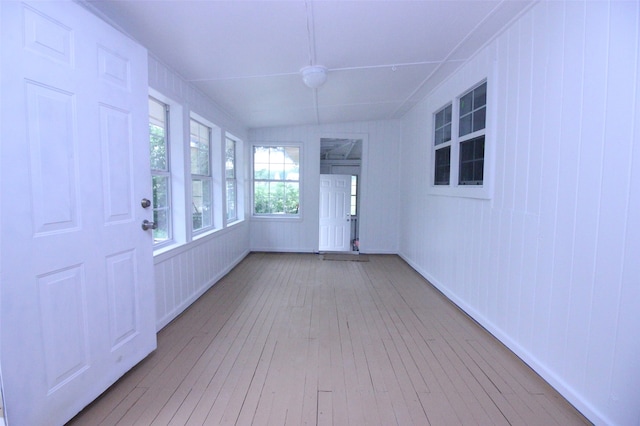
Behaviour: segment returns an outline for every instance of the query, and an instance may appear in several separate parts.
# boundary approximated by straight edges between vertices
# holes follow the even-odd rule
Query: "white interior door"
[[[351,222],[350,209],[351,187],[351,175],[336,175],[322,174],[320,177],[320,206],[319,251],[350,251]]]
[[[151,232],[141,230],[142,219],[152,220],[152,211],[141,206],[141,198],[151,198],[148,142],[147,55],[144,49],[71,1],[28,2],[0,1],[2,62],[1,75],[1,242],[1,364],[6,417],[9,425],[52,425],[66,422],[156,347],[152,244]]]

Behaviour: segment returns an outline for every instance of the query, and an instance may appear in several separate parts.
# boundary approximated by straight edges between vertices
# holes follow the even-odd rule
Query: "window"
[[[204,229],[209,228],[213,226],[213,209],[212,211],[213,187],[211,169],[211,128],[191,118],[190,123],[190,149],[191,169],[192,191],[192,228],[194,232]]]
[[[153,198],[153,221],[157,224],[157,228],[153,232],[154,244],[159,244],[172,239],[171,225],[171,196],[168,127],[168,119],[169,109],[167,105],[151,97],[149,99],[149,115],[150,147],[151,167]]]
[[[254,185],[254,215],[299,215],[300,161],[300,147],[294,146],[254,146],[253,155]]]
[[[452,105],[448,105],[435,114],[435,126],[434,136],[435,158],[434,185],[449,185],[450,179],[451,136],[452,110]]]
[[[486,117],[487,103],[487,83],[483,82],[462,95],[455,105],[449,104],[434,113],[434,175],[433,183],[434,187],[443,186],[464,186],[471,185],[480,186],[484,184],[485,150]]]
[[[352,174],[351,179],[351,197],[350,212],[351,216],[356,216],[357,214],[357,184],[358,176]]]
[[[472,139],[466,140],[460,143],[460,156],[459,179],[460,185],[481,185],[483,182],[484,148],[485,136],[481,136]]]
[[[484,152],[486,119],[487,85],[485,82],[462,96],[459,102],[459,141],[460,145],[459,166],[459,174],[458,181],[459,185],[483,185]]]
[[[238,219],[237,204],[237,189],[236,166],[236,141],[228,137],[227,136],[225,146],[225,168],[226,190],[226,208],[227,222],[232,222]]]

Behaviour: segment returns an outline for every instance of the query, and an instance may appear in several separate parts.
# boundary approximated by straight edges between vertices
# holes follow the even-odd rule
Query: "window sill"
[[[252,215],[251,220],[262,221],[285,222],[302,222],[302,215]]]
[[[232,230],[237,227],[233,225],[239,226],[245,222],[244,220],[240,220],[229,225],[225,228],[210,230],[194,236],[192,240],[188,242],[175,243],[164,246],[154,250],[153,254],[155,263],[159,263],[167,259],[175,256],[185,251],[190,250],[195,246],[206,242],[207,240],[219,237],[229,232],[233,232]]]
[[[192,235],[192,241],[196,241],[218,232],[222,230],[223,229],[215,228],[207,228],[202,230],[198,230],[197,232]]]
[[[153,249],[153,254],[154,258],[155,258],[182,246],[185,244],[183,243],[172,242],[164,244],[159,247]]]
[[[485,185],[460,185],[456,186],[446,185],[432,185],[428,191],[429,195],[441,196],[445,196],[465,198],[485,199],[488,200],[492,199],[493,195],[489,187]]]

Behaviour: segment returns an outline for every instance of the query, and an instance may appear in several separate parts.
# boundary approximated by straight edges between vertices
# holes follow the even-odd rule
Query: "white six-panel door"
[[[2,209],[1,358],[3,392],[8,425],[62,425],[156,347],[151,231],[141,230],[142,219],[152,220],[152,212],[140,205],[141,198],[151,198],[148,143],[147,82],[147,57],[144,49],[71,1],[24,2],[0,1],[2,34],[1,200]]]
[[[322,174],[320,177],[320,202],[319,251],[350,251],[351,224],[350,208],[351,192],[351,175],[336,175]]]

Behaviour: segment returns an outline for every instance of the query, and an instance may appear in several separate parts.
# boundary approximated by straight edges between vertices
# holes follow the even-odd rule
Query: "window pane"
[[[444,123],[451,123],[452,121],[452,106],[450,105],[444,109]]]
[[[269,162],[269,179],[278,180],[284,180],[285,160],[285,155],[283,147],[273,147],[270,149]]]
[[[269,173],[269,149],[266,147],[254,147],[254,179],[268,179]]]
[[[434,185],[449,185],[450,179],[450,156],[451,146],[443,147],[435,151],[435,168]]]
[[[193,230],[198,230],[212,226],[212,200],[211,181],[209,180],[194,179],[192,182],[192,212]]]
[[[436,146],[443,143],[444,141],[444,129],[442,128],[440,129],[436,129],[435,134],[435,139],[434,143]]]
[[[470,92],[460,98],[460,109],[459,113],[461,116],[467,114],[472,111],[473,107],[473,92]]]
[[[440,111],[436,113],[435,123],[434,140],[434,145],[438,145],[445,142],[449,141],[451,138],[451,116],[452,106],[450,105]]]
[[[460,156],[459,183],[462,185],[481,185],[483,181],[484,151],[485,136],[482,136],[462,142],[460,145]]]
[[[459,131],[459,136],[463,136],[472,132],[472,113],[467,115],[460,118]]]
[[[169,195],[168,176],[152,176],[153,198],[153,204],[154,208],[167,208],[169,205]]]
[[[443,141],[446,142],[451,140],[451,125],[449,122],[443,129]]]
[[[487,84],[483,82],[483,84],[464,95],[460,99],[460,109],[459,132],[459,136],[463,136],[470,133],[484,129],[486,126],[486,96]]]
[[[269,213],[273,214],[276,213],[284,213],[285,209],[285,182],[270,182],[269,187],[269,201],[268,205]]]
[[[486,107],[476,110],[473,114],[473,130],[474,132],[485,128],[486,114]]]
[[[299,210],[299,183],[295,182],[287,182],[283,185],[285,186],[284,201],[284,213],[289,214],[298,214]]]
[[[227,205],[227,220],[230,221],[237,219],[236,202],[236,180],[228,180],[226,183]]]
[[[254,182],[254,210],[256,214],[266,214],[270,213],[269,208],[269,182]]]
[[[474,140],[461,143],[460,156],[461,161],[463,162],[472,161],[474,158],[474,147],[473,141]]]
[[[351,178],[351,205],[350,214],[353,216],[357,215],[357,177],[358,176],[354,175]]]
[[[485,143],[484,145],[485,139],[483,135],[482,137],[476,138],[476,142],[474,148],[474,155],[476,159],[484,158],[484,151]]]
[[[225,154],[225,174],[226,178],[235,178],[235,141],[230,139],[226,139]]]
[[[211,129],[195,120],[190,120],[190,142],[191,174],[206,176],[210,175],[210,141]]]
[[[225,150],[225,166],[226,188],[226,207],[227,221],[230,222],[234,221],[238,218],[237,213],[237,206],[236,208],[237,201],[236,188],[237,184],[236,177],[236,141],[226,137]]]
[[[150,133],[150,146],[151,170],[167,171],[167,153],[165,129],[164,128],[150,123],[149,129]]]
[[[482,107],[486,105],[486,92],[487,84],[485,83],[473,90],[473,108],[474,110]]]
[[[169,239],[169,229],[168,210],[158,210],[154,209],[153,215],[154,219],[153,220],[156,225],[157,223],[157,228],[153,230],[153,235],[154,243],[157,243],[165,241]]]
[[[295,164],[297,167],[299,164],[299,156],[300,148],[298,147],[285,147],[284,150],[287,160],[288,163]]]
[[[167,128],[167,109],[166,105],[152,98],[149,98],[149,109],[150,113],[149,118],[150,145],[151,170],[168,171]]]
[[[473,162],[468,162],[470,163],[465,163],[461,165],[460,172],[460,179],[461,183],[468,183],[474,180],[473,177]]]
[[[440,111],[441,112],[436,113],[435,120],[435,125],[436,129],[440,128],[441,127],[445,124],[444,117],[444,110]]]

